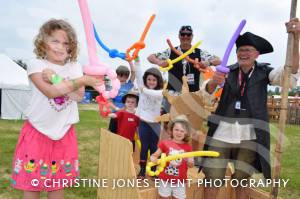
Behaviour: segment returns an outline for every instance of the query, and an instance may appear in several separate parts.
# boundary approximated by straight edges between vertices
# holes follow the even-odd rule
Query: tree
[[[300,86],[296,86],[298,87],[292,88],[289,92],[289,96],[295,96],[296,94],[300,95]]]

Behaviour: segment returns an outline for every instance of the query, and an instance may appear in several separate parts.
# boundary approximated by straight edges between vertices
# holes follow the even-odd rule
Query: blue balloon
[[[120,58],[124,60],[126,59],[126,55],[125,53],[121,53],[116,49],[109,49],[101,40],[98,34],[97,33],[96,29],[93,23],[94,34],[96,39],[96,40],[101,47],[108,53],[111,58],[116,58],[116,57]]]

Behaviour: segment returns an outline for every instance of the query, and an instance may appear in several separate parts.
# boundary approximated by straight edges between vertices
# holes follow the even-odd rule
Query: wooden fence
[[[289,98],[288,103],[289,101],[288,108],[287,123],[289,124],[293,124],[300,125],[300,99],[299,97],[297,98]],[[271,96],[268,99],[268,108],[270,120],[277,121],[278,121],[280,113],[280,108],[281,98],[275,98]]]

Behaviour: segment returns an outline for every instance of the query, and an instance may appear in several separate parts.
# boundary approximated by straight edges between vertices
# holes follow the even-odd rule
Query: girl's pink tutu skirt
[[[73,184],[74,180],[78,179],[79,173],[78,151],[76,134],[73,126],[72,125],[63,138],[59,140],[52,140],[38,131],[26,120],[22,129],[16,148],[13,161],[13,166],[11,183],[14,188],[27,191],[49,191],[60,190]]]

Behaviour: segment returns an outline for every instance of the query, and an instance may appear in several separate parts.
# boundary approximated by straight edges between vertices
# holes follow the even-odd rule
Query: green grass
[[[103,127],[107,128],[107,120],[100,119],[98,112],[91,110],[87,110],[83,111],[80,111],[80,122],[76,125],[76,129],[78,137],[80,168],[81,178],[97,178],[98,157],[100,128]],[[300,156],[297,155],[300,154],[300,126],[292,126],[287,126],[282,163],[281,178],[286,178],[290,179],[287,188],[280,188],[280,196],[286,199],[300,199]],[[16,121],[0,120],[0,198],[9,198],[14,199],[22,197],[22,192],[12,189],[9,182],[11,170],[11,167],[14,150],[23,121]],[[81,187],[77,188],[66,189],[65,194],[65,199],[86,198],[96,198],[96,188],[88,188]],[[276,131],[276,127],[272,125],[271,130],[273,135]],[[272,138],[272,148],[274,148],[274,138]],[[46,198],[46,194],[42,193],[42,198]]]
[[[282,161],[281,178],[288,179],[289,179],[289,182],[286,188],[281,188],[280,191],[280,196],[281,196],[287,199],[299,199],[300,197],[300,155],[299,157],[300,151],[300,126],[298,125],[287,125],[285,133],[286,138],[285,136],[283,151],[282,156]],[[277,131],[275,126],[271,126],[271,132],[277,134]],[[274,146],[275,138],[274,138],[270,141],[272,141],[272,152],[274,152]],[[272,161],[274,158],[273,157],[272,155]]]
[[[97,175],[99,148],[99,142],[100,128],[102,127],[106,128],[108,124],[107,125],[107,120],[100,119],[98,111],[88,110],[84,111],[80,111],[80,122],[76,126],[76,130],[78,138],[79,155],[80,165],[80,174],[81,178],[87,178],[91,179],[93,178],[97,179]],[[22,198],[22,192],[11,188],[9,178],[10,180],[11,167],[13,155],[21,127],[22,127],[23,121],[18,121],[0,120],[0,198],[9,198],[13,199]],[[96,198],[96,188],[86,188],[80,187],[78,188],[66,189],[65,194],[65,199],[84,198]],[[44,192],[41,198],[46,198],[46,194]]]

